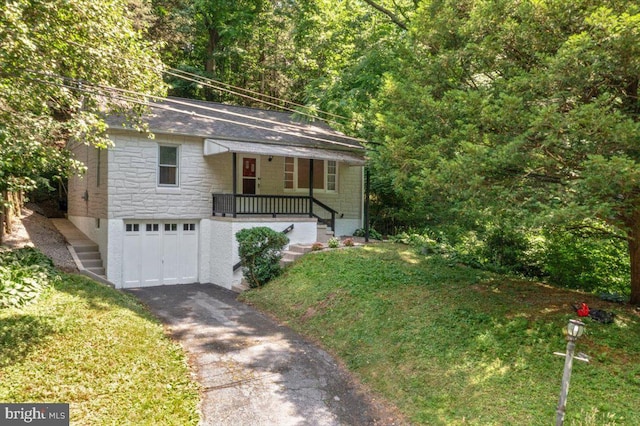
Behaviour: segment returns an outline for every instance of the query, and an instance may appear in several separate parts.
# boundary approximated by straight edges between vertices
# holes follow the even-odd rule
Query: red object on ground
[[[582,317],[586,317],[589,316],[589,308],[586,303],[582,303],[579,309],[577,309],[577,312],[578,316]]]

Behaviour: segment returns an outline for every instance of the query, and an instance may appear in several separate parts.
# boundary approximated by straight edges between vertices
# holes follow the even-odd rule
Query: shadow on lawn
[[[17,314],[0,320],[0,368],[6,367],[22,360],[32,351],[38,347],[47,337],[56,333],[56,329],[52,318],[39,316],[21,314]]]
[[[140,302],[138,299],[129,294],[118,291],[109,286],[92,280],[84,276],[76,274],[65,274],[60,282],[54,285],[55,289],[76,298],[82,299],[89,309],[97,311],[107,311],[116,308],[123,308],[129,310],[146,319],[158,320]]]
[[[0,312],[0,369],[21,361],[40,346],[44,341],[60,332],[60,322],[55,317],[40,313],[25,313],[18,311],[14,313]],[[82,303],[86,304],[86,309],[101,312],[124,308],[143,318],[158,321],[134,296],[119,292],[105,285],[93,281],[83,276],[72,274],[61,274],[62,280],[56,280],[52,286],[55,290],[66,294]],[[63,306],[55,308],[64,310],[75,309],[72,302],[65,301]],[[38,304],[52,303],[51,298],[43,296],[34,302]]]

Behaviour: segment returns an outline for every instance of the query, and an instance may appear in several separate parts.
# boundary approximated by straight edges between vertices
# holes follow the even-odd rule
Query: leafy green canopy
[[[55,170],[65,171],[78,167],[61,148],[68,139],[73,138],[103,147],[109,143],[104,136],[105,125],[99,112],[117,108],[126,109],[127,103],[96,94],[86,82],[148,93],[160,93],[163,88],[158,70],[161,66],[150,45],[143,41],[144,34],[133,27],[125,0],[108,0],[96,2],[85,0],[63,1],[10,0],[0,5],[0,120],[0,190],[29,189],[44,172]]]
[[[378,136],[385,143],[374,155],[375,168],[389,171],[387,180],[400,194],[417,201],[424,214],[434,214],[434,205],[445,206],[436,214],[468,223],[504,216],[519,224],[530,218],[539,224],[557,220],[563,223],[593,217],[603,219],[628,237],[632,258],[632,302],[640,302],[640,103],[637,95],[640,71],[640,7],[636,2],[582,0],[571,2],[556,0],[524,1],[443,0],[423,2],[410,28],[414,41],[413,55],[400,73],[387,77],[384,95],[377,105]]]

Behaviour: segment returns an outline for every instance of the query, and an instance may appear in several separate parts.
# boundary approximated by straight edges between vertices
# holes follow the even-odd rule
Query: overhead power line
[[[269,105],[278,107],[286,110],[292,112],[305,116],[317,119],[317,117],[311,114],[298,111],[294,109],[280,107],[276,104],[264,101],[245,95],[222,88],[217,87],[208,83],[204,83],[206,85],[216,88],[216,89],[232,93],[238,96],[243,96],[243,97],[262,102]],[[179,77],[187,80],[196,82],[203,83],[194,79],[187,77]],[[351,137],[345,135],[344,138],[352,139],[357,141],[361,141],[360,139]],[[325,120],[321,120],[330,123],[339,124],[334,121]],[[175,75],[174,73],[167,71],[163,71],[166,73],[171,75]]]
[[[318,118],[317,114],[312,113],[311,111],[331,117],[347,120],[355,124],[355,121],[346,117],[326,111],[312,108],[308,106],[291,101],[235,86],[202,76],[174,68],[159,68],[148,65],[143,65],[147,68],[159,73],[164,73],[188,81],[198,83],[242,98],[249,99],[267,105],[282,109],[313,118]],[[105,51],[99,48],[78,43],[73,41],[65,40],[67,42],[86,49],[113,57],[126,62],[133,62],[130,58],[116,54],[115,52]],[[258,96],[280,102],[284,104],[293,105],[306,110],[306,112],[283,106],[279,104],[265,100],[254,96]],[[324,119],[323,121],[333,124],[341,124],[336,121]],[[238,92],[238,90],[253,94],[253,96]],[[227,87],[221,87],[215,84],[223,85]]]
[[[329,139],[282,130],[276,130],[272,128],[220,117],[216,117],[170,106],[167,102],[188,107],[230,115],[236,117],[288,127],[293,130],[303,131],[308,129],[299,125],[251,116],[244,114],[221,110],[193,103],[186,100],[170,99],[106,85],[96,84],[71,78],[56,74],[33,71],[26,71],[33,74],[61,80],[70,84],[36,78],[30,79],[40,83],[66,88],[73,91],[106,97],[116,100],[143,105],[149,107],[168,110],[205,119],[219,121],[242,126],[299,137],[341,146],[353,148],[354,145]],[[314,131],[327,135],[333,135],[340,138],[360,142],[365,141],[344,135],[336,135],[322,128],[314,127]],[[143,101],[130,95],[141,97],[145,99],[156,99],[156,102]]]
[[[288,110],[294,112],[300,113],[300,111],[298,110],[285,107],[279,104],[273,104],[269,102],[265,102],[264,99],[251,97],[243,94],[237,91],[249,93],[253,95],[272,100],[281,102],[286,105],[292,105],[300,108],[309,109],[313,109],[306,105],[287,100],[236,86],[208,77],[203,76],[175,68],[169,67],[170,72],[165,70],[162,71],[180,78],[185,78],[181,76],[177,76],[172,73],[179,73],[189,77],[203,80],[208,83],[208,85],[215,88],[214,83],[230,89],[220,89],[236,95],[245,97],[249,99]],[[321,110],[314,110],[324,115],[350,121],[348,117],[333,113]],[[303,113],[301,114],[306,115],[316,118],[313,114]]]

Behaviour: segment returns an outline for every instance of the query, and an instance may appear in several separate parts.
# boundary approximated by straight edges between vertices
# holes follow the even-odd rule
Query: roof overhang
[[[205,139],[204,144],[204,156],[215,155],[228,152],[247,154],[292,157],[322,160],[331,160],[354,165],[361,166],[365,165],[364,150],[362,154],[350,151],[332,150],[317,148],[283,145],[249,142],[214,139]]]

